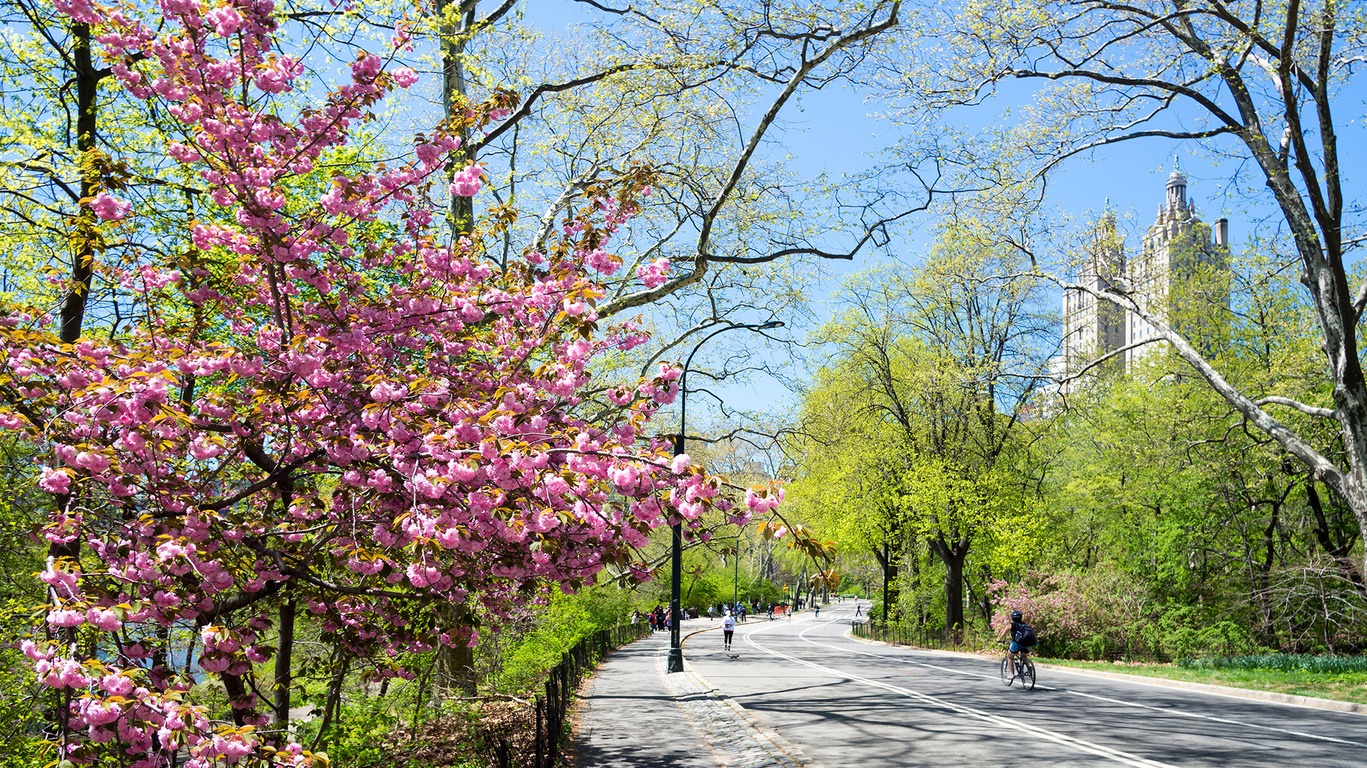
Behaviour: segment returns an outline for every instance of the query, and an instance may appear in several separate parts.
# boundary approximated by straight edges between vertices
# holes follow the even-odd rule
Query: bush
[[[30,662],[15,650],[0,648],[0,768],[39,768],[51,762],[52,754],[40,732],[43,714],[51,700],[40,700],[39,691],[31,674]]]
[[[1110,648],[1110,644],[1108,638],[1103,634],[1094,634],[1082,639],[1081,645],[1088,660],[1102,660],[1108,657]]]
[[[624,623],[631,610],[631,593],[612,587],[593,587],[572,596],[557,592],[552,594],[549,604],[532,619],[522,625],[505,630],[500,652],[499,667],[490,677],[491,687],[499,693],[523,693],[561,660],[563,654],[592,633]]]
[[[443,712],[420,722],[415,733],[405,717],[410,700],[402,696],[375,697],[361,695],[344,703],[338,720],[329,727],[326,740],[317,747],[327,755],[332,765],[348,768],[481,768],[490,764],[484,751],[484,741],[479,737],[480,711],[478,706],[462,706],[448,702],[443,705]],[[306,745],[312,743],[320,723],[317,718],[298,725],[299,740]]]
[[[45,715],[54,702],[54,698],[38,685],[34,678],[31,663],[17,649],[18,642],[28,633],[32,606],[22,599],[0,600],[0,768],[38,768],[51,762],[52,754],[41,734]]]
[[[342,705],[338,720],[329,727],[327,739],[317,747],[326,753],[333,764],[350,768],[377,768],[381,766],[407,767],[414,764],[409,761],[396,761],[397,756],[385,742],[401,724],[400,716],[394,711],[397,702],[391,699],[362,696]],[[321,721],[316,718],[299,724],[298,729],[301,744],[311,744]]]
[[[1031,573],[1018,583],[995,582],[988,589],[1003,608],[994,618],[993,625],[998,632],[1006,630],[1009,610],[1021,610],[1040,636],[1040,655],[1098,660],[1121,658],[1137,658],[1159,660],[1185,660],[1203,656],[1225,656],[1253,651],[1254,643],[1248,629],[1232,620],[1213,620],[1208,612],[1196,606],[1153,602],[1134,579],[1117,570],[1098,568],[1084,573]]]

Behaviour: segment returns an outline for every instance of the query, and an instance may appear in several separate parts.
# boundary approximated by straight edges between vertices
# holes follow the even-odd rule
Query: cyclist
[[[1013,680],[1018,669],[1017,654],[1023,655],[1027,653],[1030,646],[1034,644],[1034,630],[1023,622],[1023,616],[1020,610],[1012,610],[1011,615],[1011,624],[1007,634],[1011,641],[1007,653]]]

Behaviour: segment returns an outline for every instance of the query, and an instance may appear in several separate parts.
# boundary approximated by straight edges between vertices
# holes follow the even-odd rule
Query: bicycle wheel
[[[1025,690],[1033,690],[1036,680],[1035,668],[1032,661],[1027,658],[1022,661],[1021,672],[1022,685]]]
[[[1011,686],[1013,679],[1011,665],[1008,658],[1003,658],[1001,665],[1001,679],[1004,685]]]

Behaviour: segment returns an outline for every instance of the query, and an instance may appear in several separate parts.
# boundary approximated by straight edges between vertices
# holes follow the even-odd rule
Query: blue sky
[[[1217,160],[1197,146],[1163,139],[1153,139],[1112,146],[1069,161],[1050,178],[1047,204],[1082,220],[1097,216],[1108,202],[1122,218],[1122,228],[1129,232],[1129,250],[1137,248],[1138,236],[1151,223],[1164,196],[1164,184],[1177,156],[1188,179],[1188,196],[1196,203],[1202,218],[1211,223],[1222,217],[1229,218],[1233,246],[1237,251],[1258,219],[1272,212],[1270,199],[1257,185],[1249,199],[1242,198],[1228,182],[1239,171],[1237,162]],[[872,116],[888,110],[865,92],[837,83],[820,92],[806,92],[788,107],[769,136],[760,161],[787,158],[792,168],[808,178],[863,170],[882,162],[878,155],[897,143],[900,129],[895,123]],[[1354,182],[1363,178],[1367,155],[1351,151],[1364,140],[1362,120],[1364,97],[1361,88],[1339,99],[1340,114],[1354,117],[1340,132],[1346,188],[1355,191]],[[787,409],[796,399],[775,381],[762,379],[747,385],[721,389],[729,404],[744,409]],[[579,18],[582,6],[558,0],[537,0],[529,4],[528,19],[548,30],[562,30]],[[998,118],[1003,108],[1030,103],[1032,90],[1022,85],[1007,89],[1004,96],[957,117],[965,125],[979,128]],[[867,250],[854,263],[828,262],[819,265],[823,285],[812,297],[825,300],[849,274],[871,265],[878,255]],[[892,248],[910,262],[935,223],[926,215],[914,221]]]

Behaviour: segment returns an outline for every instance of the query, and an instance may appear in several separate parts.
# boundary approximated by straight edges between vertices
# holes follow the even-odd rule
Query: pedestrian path
[[[755,721],[745,710],[718,692],[688,665],[683,673],[667,674],[669,633],[661,631],[629,645],[609,656],[589,683],[580,702],[575,724],[574,765],[578,768],[641,768],[659,766],[666,768],[819,768],[775,731]],[[683,635],[720,627],[718,620],[697,619],[683,622]]]

